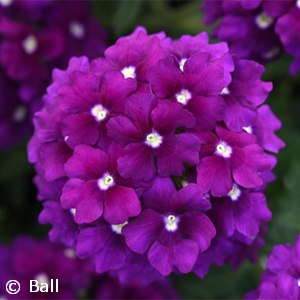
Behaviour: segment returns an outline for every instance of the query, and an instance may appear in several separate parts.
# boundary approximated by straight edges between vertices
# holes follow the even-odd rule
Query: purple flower
[[[229,129],[236,131],[242,131],[245,127],[247,128],[253,124],[257,118],[257,107],[261,105],[266,99],[272,88],[272,84],[269,82],[262,82],[260,79],[264,71],[263,67],[257,63],[242,59],[235,58],[234,57],[235,64],[235,68],[232,74],[232,80],[230,84],[222,90],[222,95],[226,102],[226,106],[224,116],[224,121]]]
[[[266,269],[263,274],[262,278],[257,290],[251,292],[246,295],[246,299],[299,299],[299,288],[300,268],[299,264],[300,252],[300,238],[298,235],[295,245],[285,244],[287,245],[276,245],[272,251],[268,258]]]
[[[258,234],[262,223],[265,223],[271,220],[271,213],[268,208],[264,194],[256,192],[248,192],[234,184],[234,185],[227,198],[212,199],[212,209],[210,213],[210,217],[215,225],[219,234],[225,237],[229,237],[234,235],[236,240],[240,240],[246,243],[251,243]]]
[[[73,248],[76,244],[77,237],[79,232],[73,217],[74,213],[74,210],[67,210],[62,208],[59,202],[49,199],[51,200],[43,202],[43,209],[39,216],[39,223],[44,224],[50,223],[52,225],[52,229],[49,232],[49,239],[54,242],[66,245],[67,247],[71,247]]]
[[[300,69],[300,53],[299,49],[300,45],[300,39],[298,34],[300,27],[300,11],[299,4],[297,4],[297,7],[293,8],[290,12],[282,16],[278,21],[276,27],[276,31],[279,36],[281,41],[284,46],[286,52],[290,54],[294,59],[290,67],[290,72],[293,74],[297,73]]]
[[[139,94],[128,99],[128,104],[125,110],[125,116],[118,116],[110,120],[108,124],[108,133],[111,138],[125,146],[124,151],[118,160],[118,170],[123,177],[147,181],[153,179],[157,172],[162,176],[166,176],[173,175],[180,176],[184,169],[184,162],[194,166],[199,162],[198,154],[200,147],[200,143],[196,136],[190,133],[182,133],[176,134],[176,129],[180,127],[192,127],[195,121],[192,115],[178,104],[174,105],[167,101],[157,103],[157,99],[150,95],[145,95]],[[174,161],[174,153],[176,159]]]
[[[227,195],[232,188],[234,182],[246,188],[257,188],[263,186],[263,180],[260,174],[272,168],[270,160],[261,147],[256,144],[256,139],[254,135],[246,133],[235,133],[221,127],[216,127],[217,136],[212,134],[201,134],[203,139],[203,144],[206,144],[201,155],[203,157],[197,168],[197,182],[204,192],[211,191],[212,195],[218,197]]]
[[[125,266],[125,265],[133,254],[131,250],[126,245],[122,231],[128,222],[127,221],[121,224],[112,225],[103,220],[100,220],[91,226],[86,227],[81,230],[77,240],[76,251],[78,256],[82,259],[93,257],[95,262],[95,268],[97,272],[102,273],[108,271],[117,270]]]
[[[188,185],[177,193],[173,183],[167,179],[157,179],[153,184],[152,188],[144,194],[145,208],[140,216],[130,222],[123,230],[127,245],[134,251],[142,254],[147,252],[150,264],[162,274],[167,275],[171,273],[175,268],[184,273],[190,272],[199,254],[208,248],[211,240],[215,234],[215,228],[207,216],[202,213],[210,208],[210,202],[201,195],[198,185]]]
[[[257,137],[259,143],[264,149],[273,153],[278,153],[280,149],[282,149],[286,144],[274,133],[281,128],[281,123],[279,119],[273,113],[268,105],[264,105],[258,108],[258,116],[253,125],[254,126],[247,129],[252,131]]]
[[[66,140],[67,144],[71,147],[82,144],[94,145],[98,143],[102,149],[106,143],[107,135],[106,124],[110,117],[120,114],[124,109],[127,97],[134,92],[136,88],[136,84],[134,80],[125,80],[120,72],[106,72],[101,79],[88,73],[74,73],[71,77],[71,85],[60,89],[58,99],[59,97],[58,105],[64,115],[62,122],[62,133]]]
[[[206,24],[219,23],[212,34],[221,41],[226,41],[229,45],[232,51],[240,57],[253,59],[259,62],[266,62],[277,58],[284,50],[293,56],[294,60],[290,68],[291,73],[295,74],[300,68],[300,56],[299,47],[300,41],[297,33],[300,26],[299,18],[300,16],[299,4],[296,0],[280,1],[257,0],[253,1],[234,1],[226,0],[214,1],[206,0],[203,6]]]
[[[32,116],[32,112],[25,104],[18,100],[18,96],[16,92],[17,84],[8,78],[0,67],[0,90],[5,92],[0,93],[0,148],[7,148],[14,144],[18,141],[30,134],[32,129],[30,120]]]
[[[50,283],[50,279],[58,279],[59,285],[58,293],[47,292],[43,295],[48,299],[64,299],[68,298],[77,299],[81,290],[85,289],[89,286],[91,279],[88,275],[90,272],[90,266],[88,262],[83,262],[76,259],[74,251],[51,243],[47,241],[36,241],[29,237],[18,237],[11,246],[0,246],[0,269],[1,275],[0,284],[0,297],[11,299],[40,299],[37,293],[30,293],[29,284],[29,280],[37,280],[40,286]],[[19,281],[21,286],[20,292],[16,295],[9,295],[5,290],[5,282],[12,278]]]
[[[224,58],[212,59],[209,53],[205,52],[193,56],[187,60],[181,68],[179,62],[171,57],[165,59],[160,61],[157,66],[153,67],[149,72],[149,79],[152,91],[158,97],[162,99],[168,99],[176,105],[180,104],[186,110],[193,114],[196,120],[195,128],[200,130],[211,129],[215,126],[216,122],[223,119],[224,101],[220,95],[222,91],[229,83],[231,79],[230,71],[232,66],[224,68]]]
[[[152,300],[154,299],[159,300],[170,299],[175,300],[180,298],[168,280],[164,279],[164,280],[157,281],[148,285],[143,285],[140,280],[133,280],[125,284],[121,284],[118,280],[112,277],[107,276],[103,278],[103,279],[97,290],[96,299],[130,299],[134,300],[139,299]]]
[[[101,55],[104,51],[106,34],[97,22],[91,18],[91,8],[88,2],[82,1],[71,2],[57,1],[6,0],[0,2],[0,84],[2,88],[3,81],[2,77],[7,78],[7,82],[0,91],[5,91],[5,102],[0,101],[2,114],[0,116],[0,148],[6,148],[18,142],[24,137],[28,137],[32,131],[32,121],[34,113],[42,108],[42,97],[50,81],[52,69],[56,67],[65,68],[71,55],[80,55],[84,54],[91,58]]]
[[[272,171],[278,161],[271,153],[277,153],[284,144],[275,134],[281,124],[264,103],[272,87],[271,83],[260,81],[264,68],[257,63],[238,58],[231,54],[226,43],[209,44],[207,34],[203,33],[193,37],[185,35],[175,42],[163,33],[148,35],[144,28],[138,27],[131,35],[121,38],[105,52],[105,57],[90,61],[85,57],[71,59],[66,71],[54,70],[52,83],[47,90],[43,108],[34,116],[35,133],[28,146],[28,158],[35,166],[37,174],[35,182],[38,188],[38,198],[44,206],[39,222],[53,224],[49,234],[52,241],[61,242],[75,249],[79,258],[92,260],[98,273],[109,272],[123,283],[129,283],[136,280],[148,284],[172,272],[183,273],[194,272],[203,278],[212,264],[221,265],[228,262],[236,269],[246,258],[254,262],[262,245],[265,226],[271,217],[263,191],[274,178]],[[24,94],[31,95],[25,87]],[[244,7],[251,7],[245,2]]]
[[[137,27],[131,35],[119,38],[116,44],[105,50],[105,59],[100,58],[100,59],[94,61],[91,68],[95,71],[112,70],[118,70],[126,78],[131,78],[137,80],[139,83],[148,82],[147,72],[150,67],[156,65],[159,60],[166,56],[166,53],[161,44],[161,40],[166,36],[163,34],[148,35],[144,27]]]
[[[65,165],[65,170],[69,178],[62,191],[61,201],[63,207],[69,209],[76,208],[75,221],[80,224],[83,223],[90,223],[96,220],[103,215],[106,220],[112,224],[120,224],[125,222],[130,217],[136,216],[140,213],[141,209],[138,197],[133,189],[122,185],[122,180],[116,170],[116,156],[115,149],[110,149],[109,153],[84,145],[75,147],[73,156],[68,161]]]

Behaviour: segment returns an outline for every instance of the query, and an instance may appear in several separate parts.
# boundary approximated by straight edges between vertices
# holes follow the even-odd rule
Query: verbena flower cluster
[[[203,10],[205,15],[205,23],[212,24],[218,20],[218,24],[212,34],[219,39],[228,43],[234,53],[243,58],[249,58],[261,62],[269,61],[277,57],[284,51],[293,56],[293,61],[290,67],[290,71],[294,74],[300,70],[300,39],[299,35],[300,25],[300,0],[275,1],[265,0],[238,1],[226,0],[206,0],[203,6]]]
[[[278,245],[273,248],[272,252],[268,258],[267,264],[260,283],[256,291],[249,292],[244,299],[283,299],[292,300],[299,299],[300,295],[300,246],[300,236],[298,236],[295,245],[286,244],[284,245]]]
[[[0,101],[0,148],[6,148],[19,141],[24,137],[29,136],[32,130],[32,120],[34,112],[40,109],[42,104],[41,98],[50,82],[53,67],[65,68],[71,56],[84,54],[91,58],[104,54],[106,34],[96,20],[92,19],[90,3],[86,1],[62,1],[0,0],[0,86],[1,90]]]
[[[35,115],[35,133],[28,146],[29,161],[35,164],[37,175],[35,180],[44,209],[40,216],[40,223],[51,223],[50,239],[75,248],[80,259],[93,258],[97,272],[111,271],[124,281],[136,273],[147,282],[173,272],[182,273],[195,272],[202,278],[211,264],[221,265],[226,261],[237,267],[245,258],[254,259],[263,242],[266,224],[271,217],[263,190],[274,177],[272,170],[276,163],[274,155],[284,144],[274,133],[282,125],[264,102],[272,88],[272,84],[260,81],[264,68],[257,63],[233,56],[229,51],[226,43],[209,44],[207,33],[202,33],[194,37],[186,35],[174,41],[162,33],[148,35],[144,28],[139,27],[131,35],[121,38],[105,51],[105,57],[89,61],[86,57],[72,58],[66,71],[54,70],[52,83],[45,98],[44,108]]]
[[[172,287],[169,281],[165,279],[154,282],[148,286],[144,286],[138,278],[136,278],[125,285],[120,283],[117,279],[107,275],[95,275],[92,269],[89,261],[82,261],[76,258],[74,250],[53,244],[48,241],[38,241],[26,236],[19,236],[11,246],[0,245],[0,299],[42,299],[151,299],[180,299]],[[6,284],[9,280],[17,280],[20,284],[20,292],[16,295],[8,294],[5,288]],[[34,293],[30,292],[30,280],[36,280],[43,293]],[[58,292],[51,292],[51,278],[54,284],[53,289],[56,290],[56,278],[58,281]],[[45,284],[48,284],[48,293]]]

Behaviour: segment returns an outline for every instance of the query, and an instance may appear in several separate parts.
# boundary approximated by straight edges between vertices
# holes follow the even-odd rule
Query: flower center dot
[[[25,52],[30,55],[37,51],[38,46],[38,42],[35,36],[31,35],[24,39],[22,45]]]
[[[145,142],[147,145],[153,148],[157,148],[161,145],[163,141],[163,137],[158,134],[159,133],[154,132],[152,133],[147,135]]]
[[[227,87],[223,88],[223,90],[221,91],[221,95],[229,95],[230,93],[229,89],[227,88],[229,87]]]
[[[65,248],[64,253],[65,257],[72,259],[74,259],[76,256],[76,254],[74,250],[70,248],[66,249]]]
[[[300,277],[297,282],[298,286],[299,288],[300,286]]]
[[[27,110],[26,107],[22,106],[18,106],[13,113],[12,117],[15,122],[21,122],[25,120],[27,114]]]
[[[126,80],[126,78],[132,78],[134,79],[136,77],[135,68],[136,67],[131,66],[130,66],[123,68],[121,71],[121,72]]]
[[[3,7],[7,7],[11,5],[13,1],[14,0],[0,0],[0,5],[5,6]]]
[[[187,60],[186,58],[182,58],[179,63],[180,70],[183,72],[184,70],[184,66]]]
[[[102,121],[106,118],[107,114],[108,111],[102,106],[102,105],[98,104],[96,105],[91,109],[91,113],[94,117],[96,121]]]
[[[224,142],[220,142],[216,147],[216,154],[217,154],[225,158],[230,158],[232,153],[232,149],[228,144]]]
[[[102,190],[107,190],[114,185],[114,181],[113,177],[109,174],[108,173],[103,176],[103,177],[99,179],[97,183],[98,183],[98,187]]]
[[[191,93],[186,89],[182,89],[180,92],[175,95],[176,100],[183,105],[186,105],[188,102],[192,97]]]
[[[71,207],[70,212],[74,217],[76,213],[76,208],[72,208]]]
[[[264,12],[261,13],[261,14],[256,17],[256,23],[259,28],[264,29],[268,28],[273,22],[273,21],[272,17],[271,17]]]
[[[300,0],[297,0],[296,5],[300,10]]]
[[[128,221],[125,222],[121,224],[113,225],[111,225],[111,227],[113,231],[114,232],[118,234],[121,234],[122,232],[123,227],[128,224]]]
[[[233,184],[233,186],[231,190],[228,194],[228,195],[231,199],[232,201],[236,201],[240,198],[241,194],[241,190],[239,188],[236,184]]]
[[[70,23],[69,29],[72,36],[78,39],[82,39],[84,37],[85,33],[85,29],[83,25],[80,22],[74,21]]]
[[[246,126],[248,127],[243,127],[243,130],[248,133],[251,134],[253,133],[253,129],[252,126]]]
[[[177,230],[178,226],[178,221],[179,221],[178,217],[177,217],[173,215],[168,215],[165,219],[165,229],[166,227],[167,231],[169,231],[173,232]]]

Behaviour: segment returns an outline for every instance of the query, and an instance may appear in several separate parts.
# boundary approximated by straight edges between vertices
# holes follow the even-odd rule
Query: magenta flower
[[[266,269],[263,274],[262,278],[257,290],[250,292],[246,295],[245,299],[299,299],[299,286],[300,270],[299,261],[300,253],[299,248],[300,242],[300,238],[298,235],[295,245],[285,244],[287,245],[276,245],[272,251],[268,258]]]
[[[256,144],[256,139],[254,135],[246,133],[235,133],[221,127],[217,127],[216,130],[217,135],[207,134],[203,135],[203,143],[207,144],[201,155],[203,157],[197,168],[198,175],[197,180],[198,185],[202,188],[203,192],[207,192],[211,191],[212,195],[218,197],[227,195],[232,188],[234,182],[246,188],[260,188],[263,184],[262,173],[271,169],[271,162],[269,158],[264,152],[262,148]]]
[[[5,102],[0,101],[2,114],[0,116],[0,148],[6,148],[21,141],[21,139],[30,135],[32,131],[32,121],[34,113],[41,109],[43,96],[50,81],[53,68],[65,68],[70,56],[86,54],[91,59],[104,52],[106,34],[96,20],[92,19],[90,4],[85,1],[68,2],[64,1],[17,1],[0,1],[0,86],[4,80],[10,83],[5,84],[1,90],[7,96]],[[12,94],[14,99],[10,100]]]
[[[107,72],[101,79],[97,76],[93,76],[88,73],[77,73],[72,75],[72,85],[60,89],[58,106],[64,114],[62,128],[62,133],[65,138],[68,145],[73,148],[77,145],[83,144],[94,145],[98,142],[103,148],[106,143],[105,136],[107,135],[106,124],[110,117],[120,114],[124,109],[127,97],[135,91],[136,85],[135,81],[131,80],[125,80],[120,72]]]
[[[293,74],[297,73],[300,69],[300,51],[299,53],[300,39],[298,34],[300,27],[300,10],[298,2],[297,6],[292,9],[288,13],[283,15],[278,21],[276,27],[276,31],[279,36],[284,47],[286,52],[291,55],[294,59],[290,67],[290,72]]]
[[[253,59],[259,62],[266,62],[274,59],[281,55],[284,50],[294,58],[290,68],[291,73],[294,74],[300,70],[300,54],[299,49],[300,41],[298,33],[300,26],[300,12],[299,4],[296,0],[286,1],[270,1],[266,0],[244,1],[234,1],[226,0],[214,1],[206,0],[203,6],[206,24],[219,23],[212,34],[221,41],[226,41],[233,52],[242,58]]]
[[[182,273],[194,272],[203,278],[212,264],[221,265],[229,262],[235,269],[246,259],[256,261],[258,250],[262,247],[266,224],[271,218],[263,191],[274,178],[273,169],[277,162],[274,155],[285,145],[275,134],[282,124],[264,103],[272,87],[271,83],[261,81],[264,68],[255,62],[237,58],[230,52],[226,43],[209,44],[207,34],[203,33],[193,37],[185,35],[175,42],[163,33],[148,35],[144,28],[138,27],[131,35],[121,38],[105,52],[105,57],[89,61],[86,57],[72,58],[67,69],[53,71],[53,83],[48,87],[44,106],[35,116],[35,133],[28,146],[28,158],[35,166],[37,174],[34,182],[38,188],[38,199],[44,204],[39,222],[53,224],[49,235],[52,241],[61,242],[75,249],[77,256],[85,260],[92,260],[98,273],[109,272],[123,283],[138,280],[148,284],[173,272]]]
[[[160,61],[158,65],[149,70],[149,79],[152,91],[158,97],[162,99],[168,99],[173,103],[180,104],[183,108],[192,113],[196,120],[195,128],[200,130],[211,129],[215,126],[216,122],[223,119],[224,101],[221,96],[221,92],[229,83],[231,78],[230,74],[231,68],[224,68],[224,59],[218,59],[212,60],[208,53],[201,53],[190,57],[181,68],[179,62],[171,57]]]
[[[31,293],[29,287],[29,280],[37,280],[40,287],[43,284],[50,284],[50,279],[58,279],[59,285],[58,292],[53,293],[49,291],[44,293],[44,297],[48,299],[79,299],[79,295],[80,291],[88,288],[91,283],[90,264],[76,259],[74,251],[69,248],[65,248],[51,243],[47,241],[36,241],[29,237],[19,236],[11,246],[0,245],[0,270],[1,274],[0,283],[0,297],[7,299],[40,299],[39,293]],[[20,282],[21,289],[17,295],[9,295],[5,289],[5,283],[12,278]]]
[[[210,202],[201,194],[198,185],[188,185],[177,193],[173,183],[167,179],[157,179],[150,190],[144,194],[145,208],[141,214],[134,220],[129,223],[123,230],[127,245],[134,251],[141,254],[147,251],[150,264],[162,274],[168,275],[176,268],[183,273],[190,272],[199,254],[208,248],[212,239],[215,234],[215,228],[207,216],[202,213],[210,208]]]
[[[130,217],[136,216],[140,213],[141,209],[138,197],[133,189],[122,186],[122,180],[116,170],[116,163],[114,149],[110,149],[109,153],[84,145],[75,147],[73,156],[68,161],[65,165],[65,169],[68,176],[70,178],[63,188],[61,199],[63,207],[69,209],[76,208],[75,221],[80,224],[83,223],[90,223],[98,219],[103,214],[105,219],[112,224],[119,224],[124,222]]]
[[[185,110],[179,105],[173,105],[169,102],[159,102],[157,105],[157,99],[152,96],[136,95],[128,100],[128,104],[125,111],[125,116],[118,116],[111,119],[108,124],[108,133],[111,138],[125,146],[124,153],[120,155],[118,162],[118,169],[121,175],[126,178],[133,178],[137,180],[151,180],[156,174],[156,168],[159,175],[164,176],[174,175],[180,176],[184,169],[184,162],[194,166],[199,162],[198,154],[200,147],[200,143],[197,137],[190,133],[182,133],[176,134],[176,129],[180,127],[184,128],[193,126],[195,121],[191,113]],[[176,160],[174,160],[174,152]]]

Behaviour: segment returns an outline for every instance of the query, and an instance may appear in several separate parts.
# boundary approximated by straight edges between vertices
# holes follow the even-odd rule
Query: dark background
[[[259,279],[267,254],[275,244],[295,241],[296,234],[300,232],[300,207],[299,203],[300,191],[300,81],[299,74],[293,77],[288,72],[290,58],[284,55],[281,59],[267,65],[264,80],[273,82],[274,88],[267,102],[283,123],[283,129],[278,133],[287,145],[278,156],[278,164],[275,170],[278,179],[268,187],[266,191],[269,205],[273,214],[273,219],[269,225],[269,232],[266,238],[266,244],[261,254],[259,262],[255,265],[245,262],[238,272],[233,272],[227,265],[220,268],[213,267],[205,279],[201,280],[194,275],[180,276],[174,276],[173,280],[176,287],[184,299],[196,298],[200,299],[234,299],[243,297],[245,292],[255,287]],[[129,34],[138,25],[143,25],[152,33],[159,31],[165,31],[171,38],[177,38],[184,34],[196,34],[202,31],[210,31],[210,28],[203,25],[199,1],[164,1],[160,0],[144,1],[113,1],[93,1],[94,13],[110,34],[109,44],[114,43],[118,36]],[[0,243],[5,243],[10,241],[20,234],[28,234],[39,237],[46,236],[49,226],[38,225],[37,218],[42,206],[36,200],[36,191],[32,183],[34,171],[27,161],[26,152],[26,140],[23,143],[8,151],[0,151]]]

